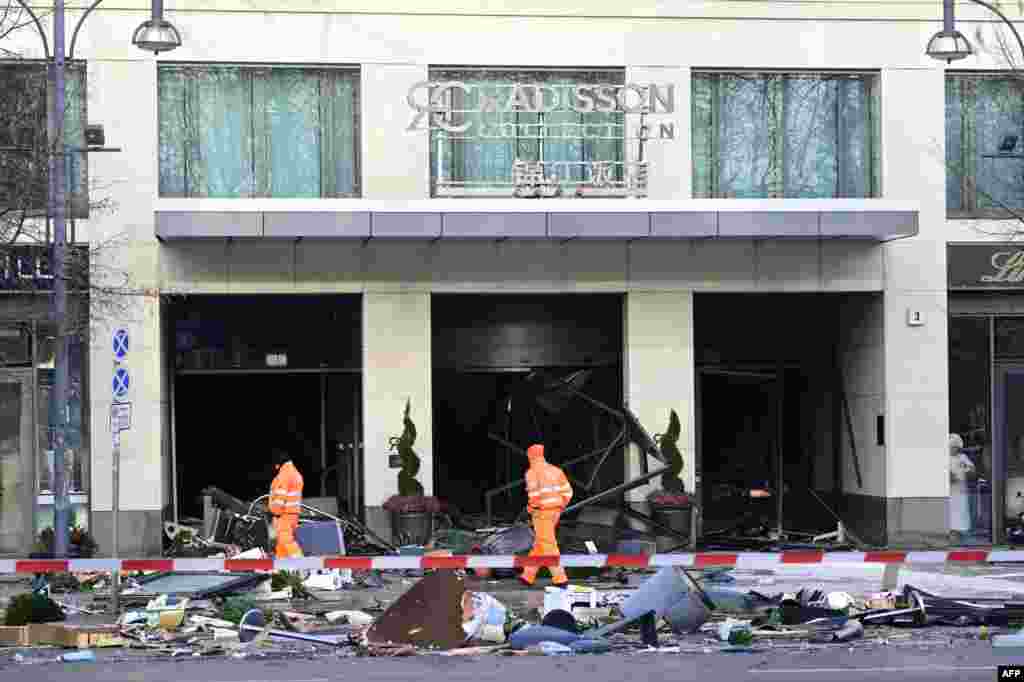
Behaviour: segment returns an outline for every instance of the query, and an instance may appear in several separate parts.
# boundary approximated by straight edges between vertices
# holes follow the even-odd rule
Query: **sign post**
[[[114,559],[119,558],[119,475],[121,438],[121,432],[129,429],[131,425],[131,402],[128,401],[130,385],[130,374],[125,362],[129,347],[129,335],[125,329],[119,329],[114,333],[112,342],[113,352],[112,400],[110,419],[112,438],[112,554]],[[120,613],[120,570],[115,570],[112,574],[112,605],[115,613]]]

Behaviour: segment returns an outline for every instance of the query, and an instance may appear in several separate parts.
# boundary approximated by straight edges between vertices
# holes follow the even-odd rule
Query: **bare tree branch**
[[[76,151],[85,147],[84,132],[85,68],[79,63],[68,63],[67,79],[69,86],[63,139],[48,128],[47,104],[48,68],[44,61],[24,59],[13,42],[24,31],[36,32],[33,20],[14,0],[0,0],[0,187],[0,271],[28,251],[52,258],[51,208],[49,203],[50,161],[55,158],[69,169],[66,214],[73,224],[79,219],[91,219],[111,213],[117,207],[101,182],[87,174],[89,154]],[[87,335],[91,327],[130,318],[139,297],[159,297],[159,291],[136,286],[128,272],[122,268],[120,255],[130,242],[124,235],[92,240],[68,247],[62,269],[72,303],[65,326],[70,334]],[[24,286],[30,291],[39,291],[38,281],[28,277]]]

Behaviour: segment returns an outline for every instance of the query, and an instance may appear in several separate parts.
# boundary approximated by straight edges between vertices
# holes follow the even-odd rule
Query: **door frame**
[[[1012,375],[1024,376],[1024,362],[1016,361],[998,361],[993,363],[993,375],[991,383],[992,419],[991,431],[992,449],[992,536],[990,540],[994,542],[1005,536],[1005,501],[1007,472],[1006,467],[1006,431],[1008,424],[1007,400],[1005,400],[1008,383],[1007,379]]]
[[[169,424],[170,435],[169,449],[173,503],[173,513],[177,523],[178,509],[178,493],[177,420],[175,384],[178,377],[203,375],[210,376],[300,375],[319,375],[318,395],[320,403],[319,415],[322,421],[318,435],[321,448],[321,457],[330,460],[330,453],[326,453],[326,423],[322,420],[326,417],[327,375],[360,375],[356,384],[358,392],[353,407],[353,440],[345,445],[350,455],[346,460],[350,468],[353,515],[362,520],[365,515],[364,496],[365,482],[362,478],[364,470],[364,442],[362,409],[365,374],[362,369],[335,368],[281,369],[227,369],[185,370],[169,368],[170,399]],[[342,492],[339,477],[339,496]],[[315,481],[318,492],[320,481]]]
[[[29,412],[28,427],[31,433],[29,447],[21,455],[25,467],[24,484],[19,503],[22,509],[28,510],[23,522],[22,533],[23,537],[19,553],[26,557],[34,543],[35,537],[37,490],[37,466],[39,446],[38,411],[37,378],[34,362],[32,367],[0,368],[0,383],[16,383],[22,386],[22,411],[24,415],[26,402]],[[22,424],[20,429],[25,430],[26,425]]]

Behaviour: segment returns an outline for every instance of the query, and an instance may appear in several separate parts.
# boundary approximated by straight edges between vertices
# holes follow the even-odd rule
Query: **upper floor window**
[[[48,124],[48,65],[41,61],[19,60],[0,62],[0,243],[7,241],[4,237],[11,226],[21,226],[23,218],[46,216],[48,204],[49,167],[51,146]],[[67,208],[69,218],[88,218],[89,201],[85,130],[87,118],[86,63],[66,62],[65,79],[64,133],[63,155],[68,183]]]
[[[706,72],[692,75],[693,136],[693,195],[698,198],[858,198],[880,196],[878,75],[839,73],[728,73]]]
[[[1006,209],[1024,209],[1024,83],[1019,78],[984,74],[948,74],[946,80],[946,152],[947,180],[946,193],[947,211],[952,217],[991,216],[1007,215]]]
[[[357,196],[359,192],[358,142],[358,71],[354,68],[254,66],[182,64],[159,66],[159,187],[161,197],[265,197],[308,198]]]
[[[419,98],[430,102],[435,112],[431,121],[431,196],[613,196],[629,193],[641,180],[636,177],[636,167],[628,162],[625,150],[628,134],[625,110],[617,95],[624,89],[624,69],[597,70],[566,69],[453,68],[430,70],[430,91]]]

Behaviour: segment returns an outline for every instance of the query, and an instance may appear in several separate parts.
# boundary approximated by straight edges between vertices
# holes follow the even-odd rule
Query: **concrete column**
[[[416,83],[427,80],[428,70],[426,65],[384,64],[364,63],[362,67],[360,136],[362,144],[361,160],[363,185],[362,196],[369,199],[396,199],[407,200],[427,198],[429,194],[429,132],[406,132],[413,112],[407,103],[408,89]]]
[[[396,292],[370,292],[363,296],[363,353],[364,475],[363,480],[367,519],[373,529],[388,537],[389,522],[380,509],[383,502],[398,491],[397,470],[388,467],[389,439],[400,435],[403,428],[403,413],[407,399],[411,405],[410,416],[418,429],[414,448],[422,462],[418,478],[428,496],[433,491],[431,356],[431,336],[430,293],[420,291]]]
[[[140,92],[156,93],[156,69],[151,61],[121,62],[90,61],[88,94],[90,120],[104,122],[109,140],[125,150],[118,154],[95,154],[90,159],[90,177],[95,179],[91,201],[109,198],[116,187],[132,187],[131,192],[117,194],[117,210],[96,213],[79,227],[79,239],[88,239],[96,265],[92,269],[94,284],[105,284],[124,293],[93,293],[90,303],[89,401],[90,405],[92,530],[102,555],[109,556],[112,548],[112,447],[109,416],[112,399],[112,331],[122,327],[130,333],[130,347],[125,363],[130,372],[131,430],[122,434],[120,484],[119,548],[121,556],[159,556],[162,548],[162,513],[167,472],[163,458],[166,423],[164,369],[161,362],[162,342],[158,288],[158,243],[154,237],[152,200],[157,194],[158,160],[157,97],[141,97],[131,112],[123,106],[124,83],[130,83]]]
[[[625,352],[625,400],[650,435],[664,432],[668,425],[671,410],[675,410],[680,418],[682,430],[678,445],[684,459],[683,477],[688,491],[694,490],[695,432],[695,382],[693,334],[693,295],[690,291],[672,292],[634,291],[626,295]],[[634,446],[628,456],[626,473],[627,479],[641,472],[640,454]],[[627,495],[630,502],[642,502],[649,491],[661,484],[657,479],[652,485],[633,490]],[[658,466],[657,461],[651,459],[649,465]]]
[[[100,547],[100,556],[110,556],[112,548],[112,436],[109,424],[110,407],[112,402],[112,332],[118,328],[127,329],[130,339],[130,349],[123,364],[130,372],[130,390],[126,399],[132,403],[132,428],[121,434],[119,518],[119,552],[121,556],[160,556],[165,466],[162,458],[163,452],[164,409],[162,403],[164,378],[160,359],[162,342],[158,300],[154,298],[139,298],[114,315],[93,305],[92,336],[90,347],[90,376],[91,480],[92,532]]]
[[[691,118],[691,92],[690,71],[688,67],[635,67],[627,67],[626,82],[641,85],[655,84],[661,86],[673,85],[674,99],[674,112],[653,114],[647,117],[647,123],[652,139],[645,144],[645,158],[649,163],[648,197],[655,200],[688,199],[692,197]],[[638,147],[634,141],[627,144],[627,158],[635,161]],[[630,126],[639,126],[639,116],[630,114],[628,122]],[[662,129],[672,131],[675,136],[671,139],[660,139]]]
[[[943,202],[921,202],[920,236],[886,244],[884,310],[887,533],[891,544],[914,544],[948,541],[948,360],[945,243],[941,228],[945,219]],[[927,70],[883,70],[882,127],[885,132],[883,166],[886,198],[900,199],[944,196],[945,180],[942,145],[944,138],[944,72],[939,68]],[[939,146],[933,158],[920,155],[920,149]],[[919,315],[921,324],[911,324],[907,315]],[[908,119],[906,112],[912,110],[920,114]]]

